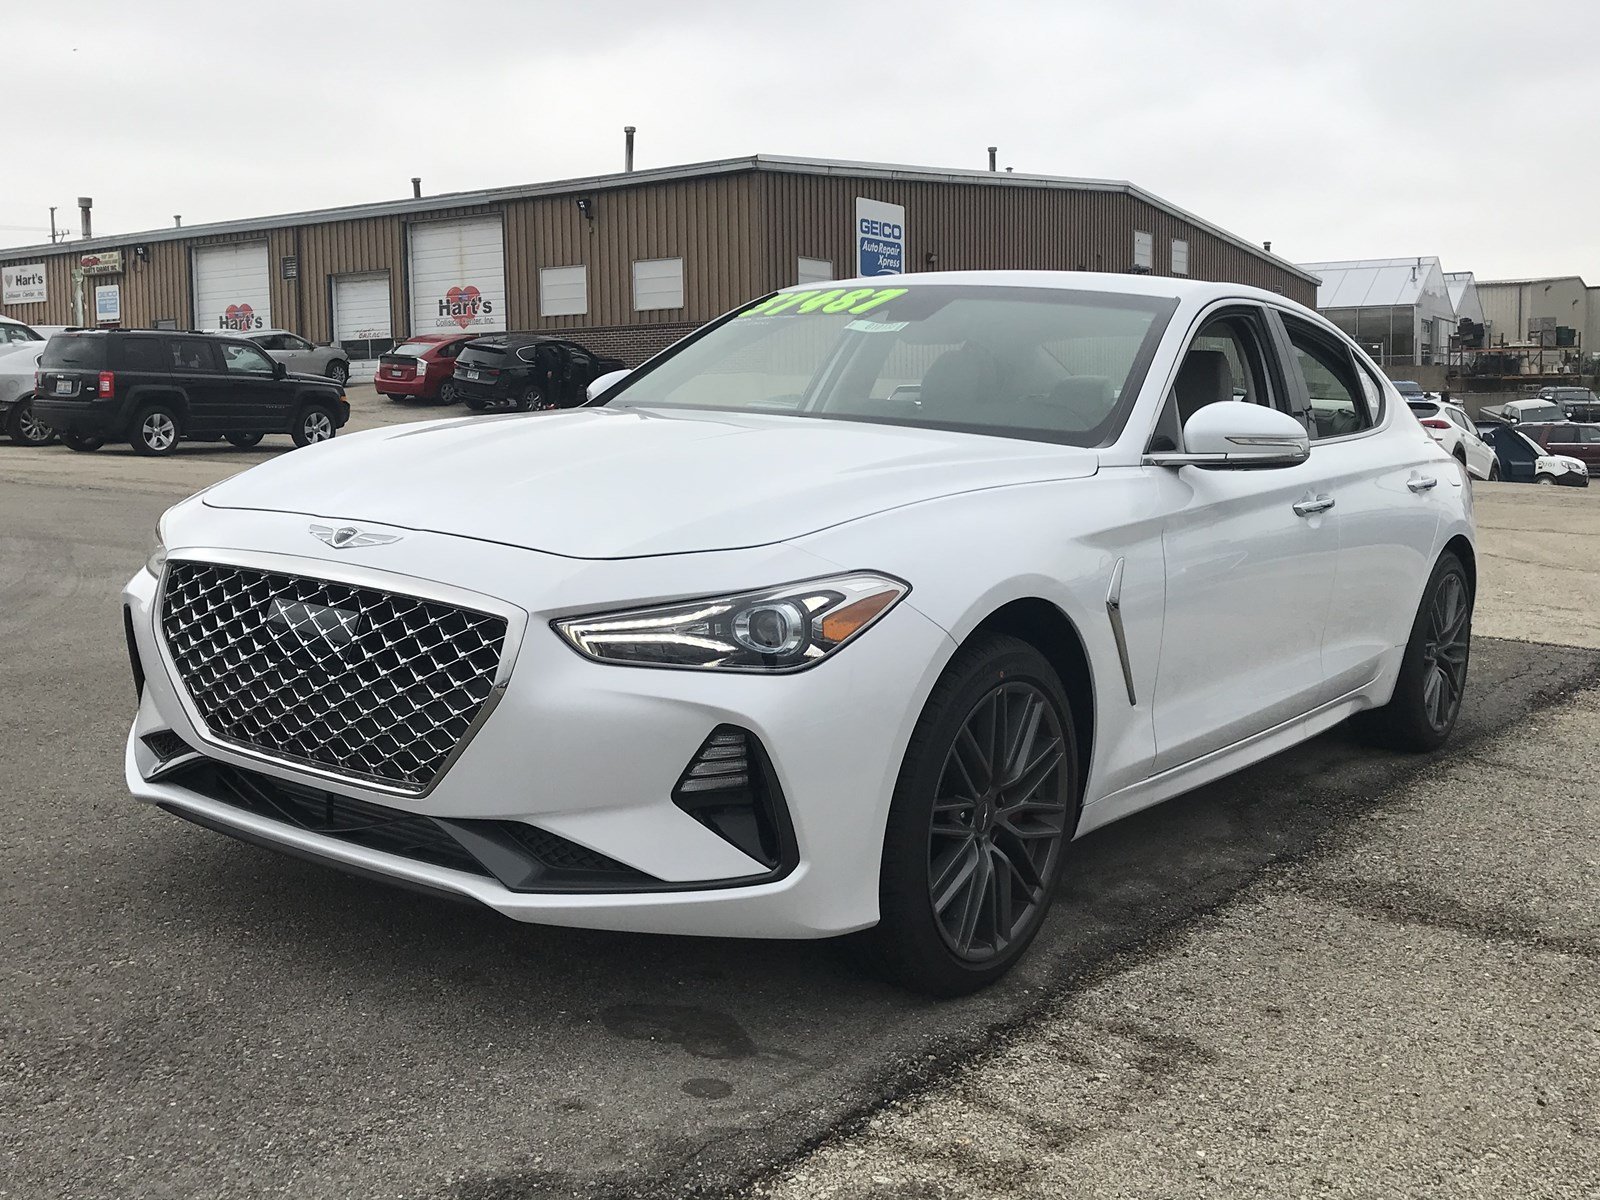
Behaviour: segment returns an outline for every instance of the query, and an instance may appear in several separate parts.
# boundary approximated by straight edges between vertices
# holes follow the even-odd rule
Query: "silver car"
[[[294,333],[279,329],[270,329],[246,335],[249,339],[262,348],[273,360],[284,363],[291,373],[315,375],[328,378],[341,385],[347,384],[350,373],[350,356],[341,348],[331,345],[317,345]]]

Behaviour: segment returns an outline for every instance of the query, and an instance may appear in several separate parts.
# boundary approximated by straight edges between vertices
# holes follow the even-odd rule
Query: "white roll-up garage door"
[[[393,345],[389,279],[387,272],[333,276],[332,287],[334,340],[355,359],[373,358],[387,350]]]
[[[474,331],[506,330],[505,276],[502,222],[496,217],[414,224],[410,227],[409,270],[411,301],[411,330],[413,334],[447,332],[459,329]]]
[[[270,269],[268,244],[263,241],[200,247],[193,250],[194,329],[229,329],[244,332],[272,327],[270,300]]]

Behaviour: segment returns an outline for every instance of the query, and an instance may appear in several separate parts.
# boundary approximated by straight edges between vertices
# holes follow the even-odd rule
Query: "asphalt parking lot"
[[[1593,779],[1600,670],[1600,495],[1502,484],[1478,488],[1484,557],[1471,685],[1452,751],[1428,760],[1373,752],[1338,730],[1283,757],[1085,838],[1072,848],[1068,887],[1032,956],[997,988],[955,1004],[917,1000],[858,977],[831,946],[637,937],[523,927],[486,912],[384,889],[211,835],[127,799],[119,772],[133,699],[115,601],[167,504],[276,451],[198,444],[164,460],[0,446],[0,856],[0,1129],[0,1197],[408,1197],[885,1196],[1594,1195],[1600,1178],[1600,928],[1592,911],[1600,874]],[[357,427],[435,414],[352,389]]]

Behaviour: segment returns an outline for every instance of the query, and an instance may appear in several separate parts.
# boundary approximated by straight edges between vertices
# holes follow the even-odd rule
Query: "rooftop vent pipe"
[[[174,214],[174,223],[175,227],[181,227],[182,218],[180,214]]]
[[[81,222],[81,236],[86,239],[92,237],[92,230],[91,211],[93,202],[91,197],[79,197],[77,202],[80,210]]]
[[[987,148],[988,154],[988,169],[991,173],[997,171],[997,146],[990,146]]]
[[[625,173],[632,173],[634,169],[634,147],[636,127],[629,125],[624,128],[625,138]]]
[[[421,198],[422,194],[420,177],[411,177],[411,181],[413,192],[413,198]]]

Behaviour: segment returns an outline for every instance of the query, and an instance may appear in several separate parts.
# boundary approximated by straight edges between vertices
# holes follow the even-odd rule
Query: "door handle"
[[[1335,499],[1330,496],[1324,495],[1312,499],[1308,499],[1297,502],[1293,505],[1294,512],[1301,517],[1310,517],[1327,511],[1335,507]]]
[[[1420,493],[1436,487],[1438,480],[1434,477],[1416,477],[1408,480],[1407,486],[1414,493]]]

